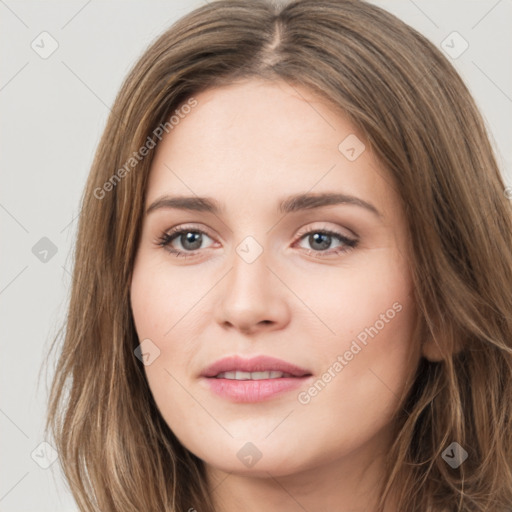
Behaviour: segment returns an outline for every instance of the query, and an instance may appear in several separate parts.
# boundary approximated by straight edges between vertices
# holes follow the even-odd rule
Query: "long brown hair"
[[[131,157],[157,138],[159,125],[171,130],[170,116],[198,92],[254,76],[310,88],[349,116],[386,168],[401,198],[408,223],[419,331],[418,344],[430,339],[439,348],[439,358],[422,358],[414,384],[396,417],[396,440],[390,450],[388,472],[382,486],[381,503],[392,493],[396,493],[400,511],[504,511],[512,502],[512,210],[482,119],[466,86],[443,54],[423,36],[386,11],[360,0],[296,0],[279,7],[263,1],[219,0],[189,13],[161,35],[135,64],[119,92],[95,156],[82,199],[69,308],[50,396],[46,428],[51,430],[70,489],[82,511],[186,511],[192,508],[213,512],[202,461],[181,446],[161,416],[151,395],[141,361],[133,355],[138,343],[129,302],[130,279],[140,235],[146,185],[154,150],[133,164]],[[455,441],[469,454],[463,463],[453,469],[441,455]]]

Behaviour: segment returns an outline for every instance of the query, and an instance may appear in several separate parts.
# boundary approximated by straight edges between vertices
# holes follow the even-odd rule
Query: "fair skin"
[[[219,213],[160,207],[145,215],[131,283],[131,305],[139,340],[150,339],[161,354],[144,368],[152,394],[165,421],[186,448],[205,462],[214,503],[219,512],[328,510],[359,512],[375,510],[377,486],[382,482],[384,455],[393,438],[391,425],[401,395],[409,387],[421,355],[417,343],[412,342],[415,313],[404,212],[390,178],[368,146],[353,162],[337,148],[349,134],[365,139],[343,115],[304,87],[253,79],[197,94],[198,105],[159,143],[151,169],[146,198],[146,209],[164,195],[209,197],[221,204]],[[200,373],[218,359],[230,355],[275,357],[309,370],[310,374],[298,387],[258,402],[241,403],[214,393]],[[372,205],[379,213],[357,204],[341,203],[284,213],[278,211],[278,203],[292,194],[327,192],[353,196]],[[176,226],[189,230],[173,238],[168,248],[190,253],[187,258],[174,256],[157,239]],[[263,251],[249,263],[237,246],[250,235]],[[250,468],[236,455],[250,441],[262,456]],[[354,340],[372,325],[377,331],[355,355],[349,356]],[[325,230],[341,234],[342,238],[326,235],[318,241],[311,235]],[[325,386],[316,392],[310,388],[323,377]],[[258,245],[241,244],[253,256]],[[390,501],[385,512],[396,512]],[[200,511],[200,502],[189,505]],[[352,248],[346,239],[358,241]]]

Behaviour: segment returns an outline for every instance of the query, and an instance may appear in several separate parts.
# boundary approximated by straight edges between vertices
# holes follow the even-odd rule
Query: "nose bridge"
[[[232,269],[229,281],[228,292],[231,291],[237,295],[240,303],[246,302],[250,299],[263,299],[270,284],[270,271],[268,267],[268,251],[264,246],[264,241],[259,242],[254,236],[248,235],[236,246],[232,259]]]
[[[228,275],[223,289],[218,312],[218,320],[222,323],[226,323],[245,331],[271,323],[275,325],[281,324],[286,320],[288,309],[285,302],[284,291],[270,269],[271,264],[268,250],[264,247],[263,234],[258,241],[255,236],[247,235],[234,249],[231,260],[231,269]]]

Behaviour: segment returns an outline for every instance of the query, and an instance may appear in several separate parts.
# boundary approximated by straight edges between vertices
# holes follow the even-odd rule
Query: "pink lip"
[[[210,390],[222,397],[235,402],[259,402],[299,387],[312,375],[309,371],[287,362],[269,356],[260,356],[249,359],[244,359],[238,356],[230,356],[217,361],[205,369],[201,374]],[[215,378],[220,373],[239,370],[247,372],[278,371],[292,375],[294,377],[285,377],[273,379],[251,380],[238,380]]]
[[[267,356],[259,356],[248,359],[244,359],[238,356],[230,356],[219,360],[206,368],[200,375],[204,377],[214,377],[220,373],[231,371],[257,372],[266,371],[278,371],[291,374],[295,377],[300,377],[312,374],[307,370],[282,360]]]

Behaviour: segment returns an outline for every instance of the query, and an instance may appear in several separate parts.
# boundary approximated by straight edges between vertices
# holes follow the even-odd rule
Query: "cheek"
[[[409,384],[419,360],[419,349],[413,337],[417,310],[412,291],[412,282],[408,268],[399,254],[391,251],[382,251],[371,254],[360,268],[350,268],[330,275],[324,286],[308,289],[308,303],[330,330],[323,329],[323,335],[318,337],[316,355],[323,362],[319,370],[323,376],[315,389],[307,390],[304,399],[322,408],[336,402],[349,408],[354,418],[361,414],[360,406],[370,416],[390,419],[385,410],[393,408],[402,392]],[[300,293],[307,293],[305,288]]]
[[[299,400],[314,416],[314,411],[329,411],[334,424],[340,422],[357,437],[365,437],[389,423],[396,412],[402,394],[406,392],[411,384],[421,354],[413,339],[414,325],[416,310],[411,298],[404,296],[394,302],[382,300],[383,308],[372,306],[369,310],[355,318],[346,317],[344,322],[341,314],[337,326],[341,334],[344,327],[348,328],[336,341],[325,345],[322,349],[330,354],[325,360],[324,369],[310,388],[306,389]]]
[[[130,298],[133,317],[137,335],[145,351],[151,354],[150,362],[144,364],[144,369],[149,386],[157,404],[167,421],[171,419],[167,406],[172,398],[172,403],[177,407],[171,407],[170,411],[182,410],[186,407],[187,396],[180,393],[181,389],[177,383],[184,380],[174,369],[178,368],[186,368],[185,360],[187,356],[189,347],[178,340],[188,338],[186,331],[187,315],[198,299],[197,289],[187,284],[187,280],[178,272],[172,272],[160,262],[155,263],[147,253],[142,252],[135,263],[130,290]]]
[[[170,392],[176,382],[170,376],[175,375],[181,383],[184,379],[183,375],[188,367],[187,362],[193,352],[197,350],[197,344],[192,341],[198,337],[197,332],[203,329],[202,318],[198,318],[199,302],[207,290],[206,286],[199,286],[197,274],[193,275],[193,267],[186,269],[173,268],[161,257],[155,258],[147,252],[143,251],[135,263],[130,290],[130,300],[135,327],[139,340],[144,343],[149,339],[149,351],[155,354],[151,363],[144,366],[149,385],[158,401],[163,392]]]
[[[326,408],[337,400],[340,405],[336,410],[343,415],[349,414],[365,423],[364,417],[375,422],[385,422],[390,420],[401,394],[409,385],[419,361],[419,349],[413,337],[417,310],[412,291],[412,282],[407,268],[399,257],[376,260],[374,265],[365,265],[364,269],[346,275],[331,284],[325,295],[340,298],[338,304],[328,310],[331,325],[337,334],[325,339],[324,351],[330,355],[324,362],[325,369],[331,371],[324,380],[329,380],[328,390],[318,393],[315,406]],[[321,382],[318,387],[324,389]]]
[[[150,256],[143,253],[141,257],[135,264],[132,278],[130,294],[132,311],[136,328],[140,338],[151,337],[162,340],[171,336],[171,332],[179,320],[180,329],[184,324],[180,319],[185,319],[187,314],[194,308],[201,296],[200,289],[195,285],[196,279],[189,273],[174,269],[163,260],[154,262]]]
[[[316,316],[309,321],[309,327],[318,326],[319,341],[331,345],[340,351],[346,342],[360,334],[363,339],[365,330],[377,323],[378,330],[384,332],[408,330],[409,324],[406,320],[414,314],[413,308],[412,282],[408,267],[397,251],[383,249],[370,251],[353,265],[337,268],[319,267],[296,278],[294,282],[294,291],[299,297],[303,297],[310,312]],[[302,308],[304,320],[308,311]]]

